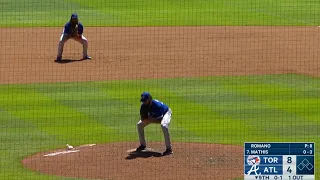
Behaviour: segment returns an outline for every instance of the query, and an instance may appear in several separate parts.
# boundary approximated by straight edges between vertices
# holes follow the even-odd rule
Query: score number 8
[[[292,157],[288,157],[287,159],[287,163],[292,163]]]

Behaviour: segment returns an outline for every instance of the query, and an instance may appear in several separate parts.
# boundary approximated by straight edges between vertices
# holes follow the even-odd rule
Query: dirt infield
[[[81,57],[81,45],[70,40],[65,47],[63,63],[55,63],[56,54],[61,28],[0,28],[1,47],[0,66],[0,84],[51,82],[66,82],[108,80],[205,76],[263,74],[299,73],[318,77],[320,70],[319,58],[320,54],[320,28],[314,27],[267,27],[137,27],[125,28],[115,27],[85,28],[85,35],[89,41],[89,53],[93,60],[81,61],[77,60]],[[242,170],[241,156],[242,152],[241,147],[209,144],[197,144],[175,143],[175,155],[162,157],[140,157],[128,156],[127,149],[137,145],[130,143],[116,143],[83,148],[78,152],[71,153],[54,156],[45,156],[41,153],[23,160],[23,164],[29,168],[44,173],[62,176],[93,178],[130,179],[214,179],[229,179],[241,176]],[[155,143],[153,148],[160,148],[160,144]],[[145,154],[137,156],[150,156]],[[232,157],[225,155],[231,153]],[[228,162],[232,159],[232,165]],[[155,152],[150,153],[157,156]]]
[[[113,143],[88,147],[75,148],[71,153],[54,155],[53,152],[62,152],[67,150],[57,150],[52,152],[40,153],[27,159],[23,160],[23,164],[28,168],[48,174],[69,177],[74,177],[117,180],[124,179],[132,180],[133,179],[162,179],[166,180],[187,179],[215,179],[224,180],[241,177],[242,172],[242,168],[238,168],[243,166],[241,153],[244,150],[238,146],[192,143],[174,143],[174,155],[162,156],[158,153],[163,151],[164,147],[164,143],[150,143],[149,147],[156,149],[138,153],[134,153],[126,152],[137,146],[137,143],[122,142],[124,143]]]
[[[320,65],[318,62],[320,54],[320,40],[319,36],[320,28],[314,27],[156,27],[106,28],[85,28],[85,35],[89,41],[89,52],[93,59],[89,61],[76,61],[64,64],[52,63],[56,56],[58,42],[62,28],[0,28],[1,43],[0,70],[0,84],[46,82],[85,81],[119,79],[130,79],[201,76],[222,75],[229,75],[299,73],[315,76],[319,76]],[[70,41],[66,45],[64,57],[70,60],[76,60],[81,57],[81,45]]]

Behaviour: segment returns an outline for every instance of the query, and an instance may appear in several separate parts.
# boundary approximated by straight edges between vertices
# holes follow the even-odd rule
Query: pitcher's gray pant
[[[166,113],[161,121],[153,119],[154,118],[149,118],[143,121],[141,120],[137,123],[137,127],[139,135],[139,138],[140,144],[146,146],[145,134],[144,133],[144,128],[148,125],[152,123],[156,123],[161,124],[161,126],[163,133],[165,141],[166,148],[172,148],[170,137],[169,126],[171,119],[172,112],[170,108],[167,113]]]
[[[88,56],[87,52],[88,48],[88,42],[86,38],[82,35],[81,34],[81,38],[76,37],[74,38],[68,35],[62,34],[60,38],[59,44],[58,46],[58,50],[57,57],[62,57],[62,56],[64,45],[69,39],[72,39],[82,44],[83,46],[83,58],[87,57]]]

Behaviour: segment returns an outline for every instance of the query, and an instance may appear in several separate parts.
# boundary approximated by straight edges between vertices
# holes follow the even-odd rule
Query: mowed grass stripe
[[[69,18],[71,13],[78,12],[81,21],[87,26],[197,26],[228,25],[235,26],[278,25],[320,25],[319,14],[320,3],[317,1],[311,1],[305,0],[293,2],[286,0],[275,2],[267,0],[256,1],[248,0],[214,0],[216,1],[200,0],[196,1],[192,0],[177,1],[167,0],[155,1],[157,0],[141,0],[137,1],[121,0],[44,0],[40,1],[36,0],[4,0],[1,4],[1,14],[3,18],[0,21],[0,27],[51,26],[62,26]]]
[[[115,0],[111,0],[107,2],[101,0],[89,1],[73,0],[73,2],[77,2],[83,5],[91,7],[107,13],[112,12],[119,15],[124,23],[118,24],[122,26],[126,24],[130,26],[145,26],[154,25],[158,26],[175,25],[245,25],[316,25],[318,21],[316,17],[320,15],[317,9],[320,9],[320,3],[307,1],[306,0],[293,3],[289,1],[283,1],[274,3],[267,0],[258,1],[240,0],[234,0],[228,1],[220,0],[212,1],[202,0],[194,1],[190,0],[182,1],[172,1],[168,0],[156,1],[143,0],[139,1]]]
[[[77,2],[73,2],[68,0],[27,0],[29,1],[21,0],[5,0],[1,2],[2,11],[1,14],[3,18],[0,21],[0,27],[33,27],[38,26],[42,27],[55,26],[63,27],[65,23],[69,20],[70,16],[73,12],[77,12],[80,16],[81,20],[85,22],[85,25],[97,26],[102,25],[102,23],[114,24],[120,20],[115,16],[109,13],[101,12],[97,9],[91,8],[87,6]]]
[[[210,129],[215,132],[214,136],[221,134],[225,141],[229,143],[238,144],[243,145],[243,137],[250,136],[250,139],[257,141],[265,140],[267,137],[270,140],[274,140],[278,138],[278,136],[265,130],[264,126],[267,127],[271,125],[265,125],[265,123],[272,119],[265,115],[269,113],[275,113],[273,109],[267,109],[264,105],[257,101],[252,97],[233,90],[233,80],[226,78],[220,78],[205,80],[207,79],[200,79],[188,80],[188,82],[181,82],[179,88],[173,89],[171,90],[183,95],[185,99],[201,105],[208,109],[207,113],[215,112],[216,116],[210,120],[213,125]],[[188,90],[188,93],[183,93],[184,88]],[[227,83],[232,87],[224,87]]]
[[[31,172],[23,167],[20,161],[25,157],[38,152],[50,150],[54,148],[60,147],[65,142],[56,138],[55,135],[48,134],[44,131],[40,130],[32,123],[27,122],[16,117],[11,115],[2,109],[0,119],[1,125],[0,139],[1,143],[0,153],[1,157],[0,168],[0,179],[13,179],[17,180],[21,179],[41,179],[45,178],[54,180],[55,179],[62,179],[60,178],[55,178],[51,176],[47,175],[43,175],[39,176],[41,174],[36,172]]]
[[[108,134],[112,132],[110,128],[99,123],[85,114],[77,111],[67,106],[62,105],[59,101],[55,100],[54,93],[49,96],[45,96],[36,92],[37,90],[27,89],[21,88],[11,88],[4,91],[0,89],[0,107],[16,117],[24,121],[29,122],[41,130],[49,134],[55,135],[57,139],[69,140],[70,143],[88,143],[106,141],[110,139]]]
[[[303,102],[299,104],[308,107],[313,112],[312,116],[316,116],[317,112],[311,109],[313,109],[320,106],[316,104],[318,96],[312,89],[310,94],[307,89],[303,92],[296,90],[301,87],[292,87],[290,84],[291,80],[297,82],[298,80],[295,75],[279,75],[275,77],[270,79],[270,76],[250,77],[257,80],[250,80],[254,83],[249,84],[242,81],[238,84],[234,85],[224,85],[229,89],[233,89],[238,92],[245,95],[250,96],[254,99],[253,103],[260,102],[261,108],[256,107],[256,112],[259,112],[253,114],[267,115],[259,118],[259,119],[263,120],[264,117],[268,116],[279,122],[279,124],[285,125],[286,121],[281,121],[287,119],[292,121],[286,122],[290,124],[295,121],[299,122],[307,122],[312,124],[310,125],[316,125],[318,122],[309,121],[309,117],[300,115],[299,112],[302,108],[296,103],[289,103],[292,101],[296,102],[301,101]],[[265,110],[263,109],[275,111],[273,113],[260,114],[259,110]],[[277,82],[278,79],[287,78],[288,85],[283,81],[280,83],[272,83],[272,81]],[[280,108],[279,106],[275,106],[275,104],[281,104],[283,101],[289,108]],[[308,133],[315,134],[315,132],[309,131]],[[294,104],[295,108],[289,107]],[[299,94],[295,94],[296,91]],[[307,101],[303,100],[307,98]]]
[[[38,92],[44,95],[49,96],[57,101],[62,105],[70,108],[81,114],[85,114],[89,118],[100,125],[97,126],[108,127],[104,129],[105,133],[106,134],[101,136],[108,136],[107,139],[101,137],[102,139],[97,138],[99,142],[112,141],[121,141],[121,139],[125,139],[129,136],[126,131],[125,126],[130,118],[127,117],[131,115],[128,106],[124,106],[121,102],[117,100],[113,100],[94,83],[81,83],[75,84],[63,83],[58,85],[54,84],[49,85],[45,88],[40,85],[36,87]],[[96,131],[93,126],[89,131]]]

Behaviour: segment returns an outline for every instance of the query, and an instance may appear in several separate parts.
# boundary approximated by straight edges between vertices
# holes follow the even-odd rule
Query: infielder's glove
[[[75,37],[79,36],[78,33],[78,24],[75,25],[75,26],[71,28],[71,37]]]
[[[149,119],[148,118],[149,106],[147,105],[142,105],[140,111],[141,120]]]

